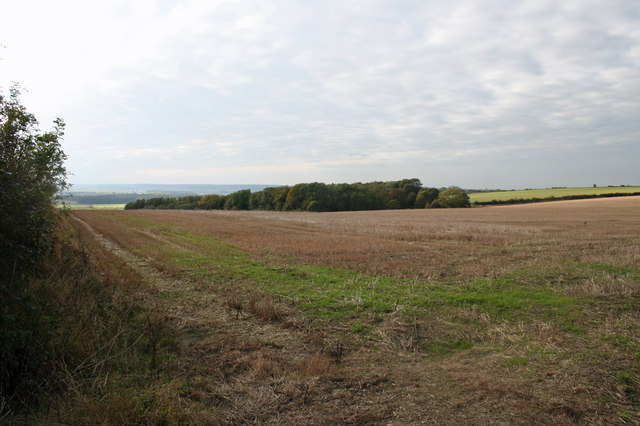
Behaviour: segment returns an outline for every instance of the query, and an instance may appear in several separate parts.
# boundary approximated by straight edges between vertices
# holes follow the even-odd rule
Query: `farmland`
[[[592,196],[590,195],[602,196],[608,194],[631,194],[640,192],[640,187],[636,186],[623,186],[619,187],[586,187],[564,188],[538,189],[481,192],[469,194],[471,203],[479,203],[493,201],[522,200],[526,200],[534,198],[543,199],[553,197],[558,198],[576,196]]]
[[[123,210],[125,205],[126,204],[85,204],[73,202],[66,202],[66,204],[70,209],[75,210],[90,210],[94,209],[99,210]]]
[[[162,417],[187,422],[308,424],[317,423],[407,424],[412,423],[620,423],[640,421],[640,219],[640,196],[468,209],[322,213],[241,211],[72,211],[72,224],[121,260],[140,277],[140,295],[161,330],[153,333],[154,404],[165,410]]]

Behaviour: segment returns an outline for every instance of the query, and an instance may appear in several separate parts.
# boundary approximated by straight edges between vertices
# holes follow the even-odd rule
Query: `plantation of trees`
[[[215,194],[200,196],[196,195],[174,198],[153,198],[146,200],[138,200],[127,204],[124,209],[196,209],[211,210],[215,209],[238,210],[308,211],[313,212],[346,211],[422,208],[441,208],[470,207],[469,196],[458,187],[453,186],[441,191],[436,188],[423,188],[419,179],[414,178],[395,181],[346,184],[303,183],[292,186],[271,187],[257,192],[242,190],[224,196]]]

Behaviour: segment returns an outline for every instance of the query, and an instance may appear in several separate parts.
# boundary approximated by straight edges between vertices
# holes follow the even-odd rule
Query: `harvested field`
[[[198,211],[73,211],[76,226],[89,228],[142,274],[153,289],[148,296],[172,341],[161,358],[161,373],[184,384],[169,397],[179,399],[186,418],[194,422],[307,424],[316,423],[379,424],[451,423],[575,423],[640,423],[640,196],[468,209],[322,213]]]

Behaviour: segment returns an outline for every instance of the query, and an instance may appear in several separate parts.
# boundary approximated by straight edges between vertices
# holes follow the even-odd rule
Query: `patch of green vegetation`
[[[428,351],[433,354],[438,355],[449,355],[455,353],[464,351],[471,348],[475,345],[471,340],[454,336],[447,336],[442,339],[436,341],[430,342],[426,345]]]
[[[209,257],[195,253],[175,251],[172,254],[172,264],[178,266],[184,271],[195,275],[199,277],[211,276],[212,270],[216,266]]]
[[[442,306],[480,306],[492,316],[505,320],[521,319],[531,316],[535,307],[539,316],[562,309],[567,311],[578,303],[577,299],[559,295],[546,287],[530,287],[509,279],[480,279],[465,285],[453,285],[447,286],[437,285],[429,286],[426,291],[412,298],[411,304],[419,307]]]
[[[614,376],[623,388],[624,391],[627,396],[632,402],[637,404],[640,400],[640,383],[638,380],[638,376],[634,372],[626,371],[619,371],[615,372]]]
[[[366,326],[359,321],[357,321],[352,325],[351,330],[352,332],[357,334],[361,334],[365,332],[366,330]]]
[[[158,294],[158,297],[163,299],[172,300],[179,300],[184,298],[190,295],[190,292],[189,292],[182,290],[165,290]]]
[[[66,203],[60,203],[56,206],[60,208],[67,206],[72,210],[124,210],[125,204],[82,204],[75,202],[69,201],[64,202]]]
[[[630,423],[631,424],[638,424],[640,419],[640,416],[638,412],[624,409],[620,408],[619,410],[618,408],[618,414],[622,420],[624,420]]]
[[[617,193],[624,194],[628,194],[640,192],[640,187],[625,186],[623,187],[585,187],[563,188],[541,189],[518,190],[510,191],[498,191],[473,193],[469,194],[471,203],[480,202],[516,200],[518,199],[523,200],[535,198],[544,198],[555,197],[557,198],[570,196],[593,195],[613,194]]]
[[[526,357],[516,355],[505,359],[501,364],[504,367],[523,367],[528,365],[530,360]]]
[[[546,362],[555,358],[559,355],[558,349],[539,343],[537,343],[529,347],[524,355],[531,361],[539,361]]]
[[[640,272],[637,268],[633,268],[628,266],[620,265],[616,265],[601,263],[592,263],[586,266],[594,270],[605,272],[612,275],[623,276],[627,275],[632,277],[636,279],[640,278]]]
[[[585,329],[577,324],[575,319],[570,317],[566,317],[561,321],[560,328],[564,331],[575,334],[579,336],[584,336],[587,334]]]
[[[171,250],[167,253],[173,265],[201,280],[205,279],[230,282],[234,286],[242,286],[253,291],[258,290],[295,302],[297,308],[309,316],[337,320],[356,319],[363,313],[385,314],[393,311],[398,305],[407,307],[409,311],[423,317],[428,309],[446,310],[452,307],[479,306],[492,317],[504,320],[521,320],[543,317],[565,317],[579,301],[556,293],[550,288],[521,283],[514,278],[484,279],[463,283],[444,280],[427,285],[411,280],[364,274],[352,271],[321,266],[299,265],[271,265],[254,259],[240,249],[207,236],[185,232],[178,228],[158,225],[133,216],[122,216],[122,219],[133,222],[144,227],[152,227],[170,240],[183,246],[185,250]],[[576,325],[570,331],[580,333]]]

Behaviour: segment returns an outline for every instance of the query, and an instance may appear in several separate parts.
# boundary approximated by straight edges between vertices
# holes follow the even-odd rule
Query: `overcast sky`
[[[6,95],[13,81],[28,91],[21,99],[47,131],[56,116],[68,122],[63,147],[73,183],[131,183],[290,184],[315,181],[330,183],[420,178],[424,185],[475,188],[509,188],[640,184],[640,1],[636,0],[358,1],[264,1],[152,0],[50,1],[23,0],[0,2],[0,86]]]

